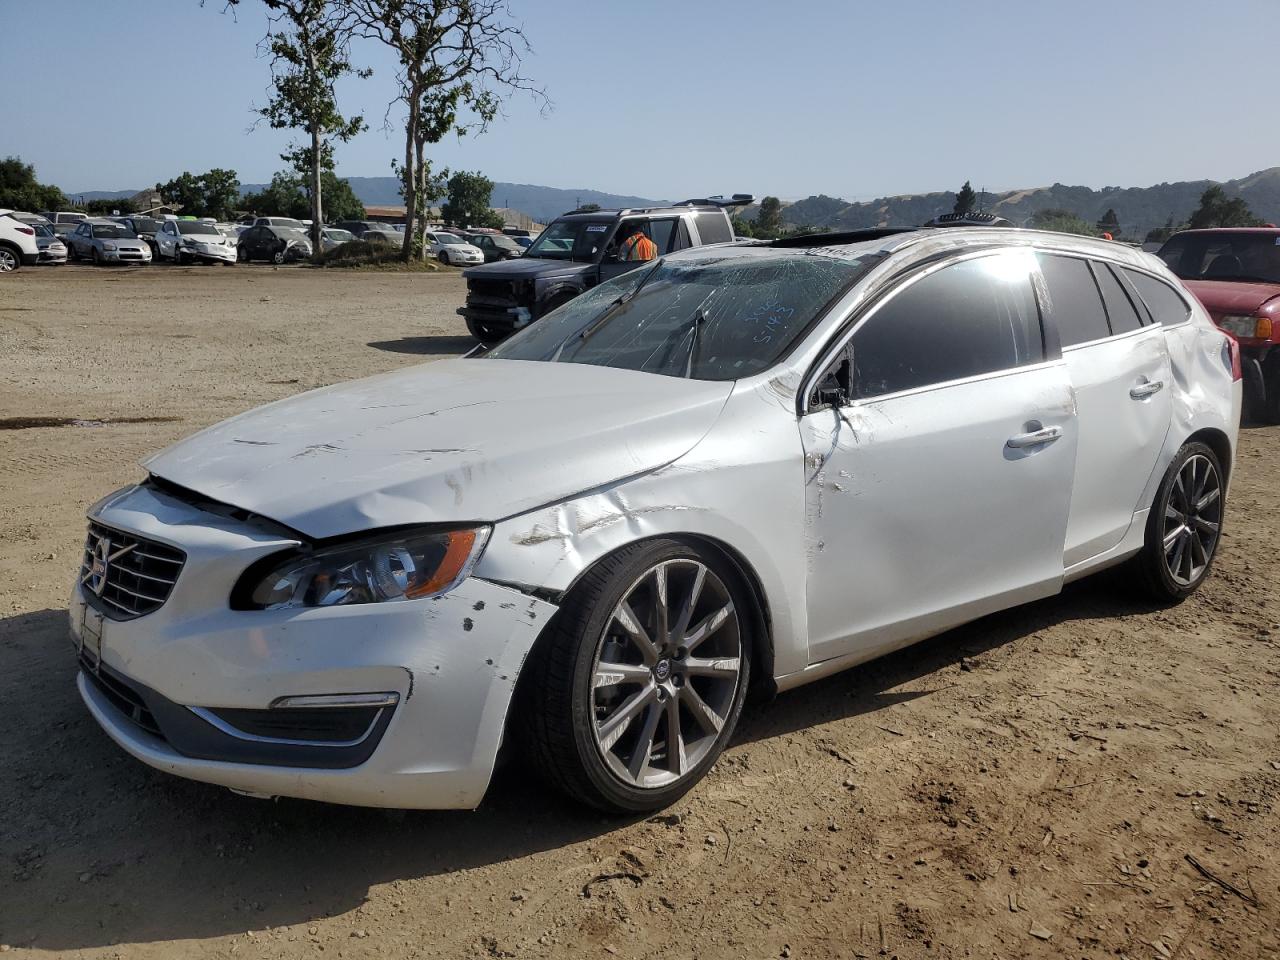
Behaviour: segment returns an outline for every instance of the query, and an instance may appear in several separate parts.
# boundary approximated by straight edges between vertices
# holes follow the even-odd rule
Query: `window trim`
[[[939,258],[925,261],[908,269],[898,282],[879,293],[870,301],[854,306],[837,325],[837,329],[800,382],[798,416],[800,420],[814,412],[811,398],[819,383],[850,341],[867,321],[902,292],[927,277],[949,267],[976,259],[1010,253],[1037,253],[1037,248],[1018,245],[1002,245],[958,252],[950,251]],[[853,407],[933,390],[1061,364],[1063,360],[1056,339],[1056,328],[1051,338],[1035,278],[1039,276],[1038,263],[1033,274],[1032,287],[1040,326],[1044,358],[1037,363],[1005,367],[961,378],[929,384],[867,398],[852,398],[847,406]]]

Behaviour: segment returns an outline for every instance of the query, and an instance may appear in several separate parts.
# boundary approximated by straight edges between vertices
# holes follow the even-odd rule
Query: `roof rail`
[[[986,226],[1010,227],[1014,225],[1007,219],[994,214],[975,212],[954,213],[939,215],[928,221],[924,226],[933,227]]]
[[[875,228],[850,231],[794,235],[773,240],[770,245],[777,248],[800,248],[828,246],[876,240],[899,234],[913,232],[920,228],[908,226]]]
[[[714,206],[723,208],[732,207],[747,206],[754,202],[754,196],[750,194],[735,193],[729,199],[719,195],[710,197],[684,200],[671,206]]]

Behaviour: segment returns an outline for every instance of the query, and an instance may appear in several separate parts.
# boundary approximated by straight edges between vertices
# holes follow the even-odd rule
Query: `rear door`
[[[930,269],[876,305],[852,334],[853,397],[840,407],[811,408],[800,420],[806,467],[806,535],[810,545],[807,605],[811,662],[853,654],[866,659],[971,618],[1059,591],[1063,578],[1062,552],[1076,447],[1076,421],[1066,366],[1045,339],[1033,286],[1035,260],[1028,252],[986,254]]]
[[[1135,512],[1149,505],[1139,502],[1161,451],[1171,417],[1171,367],[1163,331],[1146,317],[1107,262],[1069,255],[1040,253],[1038,257],[1047,290],[1046,311],[1059,336],[1075,396],[1080,430],[1063,558],[1066,568],[1090,559],[1118,545],[1133,522]]]

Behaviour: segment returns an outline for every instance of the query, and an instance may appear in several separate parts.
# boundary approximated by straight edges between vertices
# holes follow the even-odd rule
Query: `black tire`
[[[493,327],[467,317],[466,322],[467,328],[473,337],[487,346],[498,343],[511,333],[511,329]]]
[[[22,259],[20,251],[6,244],[0,246],[0,273],[9,273],[18,271],[22,265]]]
[[[748,596],[735,569],[718,555],[676,540],[656,539],[635,544],[603,560],[582,577],[544,631],[521,678],[518,721],[528,757],[543,778],[576,801],[613,813],[647,812],[668,806],[695,786],[712,767],[736,728],[749,685],[752,641]],[[668,625],[668,641],[654,644],[660,657],[650,669],[644,662],[626,667],[651,677],[599,683],[605,650],[613,661],[627,639],[617,640],[621,600],[632,600],[658,567],[668,570],[705,570],[696,616],[671,629],[671,620],[648,620],[640,631],[658,641],[660,621]],[[691,701],[705,708],[712,702],[708,687],[693,689],[706,675],[693,672],[694,664],[715,666],[716,676],[704,680],[719,687],[711,712],[723,725],[704,725],[686,703],[685,695],[694,694]],[[605,745],[602,731],[627,710],[626,703],[650,690],[652,695]],[[650,787],[622,778],[644,743],[638,780],[653,779],[658,785]],[[700,628],[727,609],[729,618],[710,627],[686,649],[681,644],[692,639]],[[692,587],[678,586],[673,572],[669,597],[699,596]],[[615,699],[613,708],[602,707],[596,695],[602,690]],[[679,736],[671,739],[669,717],[674,715]],[[705,653],[694,658],[694,646],[706,640]],[[684,729],[700,735],[686,742]],[[614,748],[629,749],[629,755],[613,754]],[[636,609],[636,618],[645,622],[647,616]],[[677,674],[681,662],[691,671]]]
[[[1271,425],[1280,424],[1280,364],[1273,361],[1264,367],[1265,387],[1265,398],[1252,404],[1252,415],[1260,422]]]
[[[91,259],[94,266],[101,266],[102,264],[100,256],[97,247],[93,247],[91,250]]]
[[[180,246],[175,245],[172,261],[174,266],[180,266],[185,263],[181,248]]]
[[[247,249],[239,246],[237,248],[237,262],[247,263],[250,262]]]
[[[1221,541],[1222,522],[1225,516],[1225,478],[1217,455],[1207,444],[1194,442],[1183,446],[1171,463],[1159,487],[1147,522],[1144,547],[1132,562],[1139,582],[1146,593],[1162,603],[1178,603],[1195,592],[1208,576]],[[1213,478],[1205,480],[1205,489],[1212,485],[1217,493],[1198,495],[1186,478],[1207,464]],[[1166,550],[1165,539],[1174,536],[1180,529],[1188,532],[1170,540],[1171,546]],[[1211,541],[1206,548],[1205,538]]]
[[[272,256],[272,261],[274,264],[281,265],[285,263],[286,256],[286,252],[284,248],[275,251]]]
[[[451,261],[447,252],[443,250],[437,255],[438,261],[444,265],[450,265]]]

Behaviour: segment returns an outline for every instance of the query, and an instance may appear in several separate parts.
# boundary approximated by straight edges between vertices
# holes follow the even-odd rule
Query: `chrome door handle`
[[[1163,381],[1150,381],[1139,384],[1130,389],[1129,394],[1133,399],[1143,399],[1160,391],[1164,385]]]
[[[1007,442],[1008,446],[1014,448],[1025,448],[1051,442],[1062,437],[1062,428],[1055,426],[1045,428],[1012,436]]]

